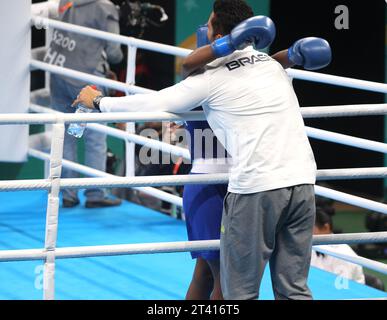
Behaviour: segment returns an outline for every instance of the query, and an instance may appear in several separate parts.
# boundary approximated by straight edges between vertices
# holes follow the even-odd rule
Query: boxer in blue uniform
[[[227,184],[217,185],[187,185],[184,187],[183,200],[183,205],[186,218],[186,224],[189,241],[202,240],[218,240],[220,236],[221,223],[223,204],[223,200],[227,192]],[[190,135],[191,141],[190,149],[192,162],[191,174],[220,173],[228,173],[227,155],[225,150],[218,141],[211,129],[207,121],[192,121],[186,123],[186,129]],[[196,259],[195,269],[192,280],[186,295],[186,300],[192,300],[213,299],[218,300],[223,298],[221,292],[219,274],[219,251],[199,251],[191,252],[192,259]],[[197,31],[197,48],[209,44],[207,35],[208,27],[202,26]],[[209,129],[207,138],[213,139],[213,146],[212,150],[207,150],[206,147],[205,139],[197,139],[199,135],[195,137],[195,130],[202,132]],[[201,106],[194,110],[202,110]]]
[[[183,204],[186,217],[186,222],[188,237],[189,241],[202,240],[216,240],[220,238],[220,232],[223,204],[223,200],[227,192],[227,184],[217,185],[202,185],[186,185],[184,189],[183,198]],[[227,158],[217,158],[221,152],[224,157],[225,152],[213,133],[206,121],[198,122],[187,122],[186,128],[191,137],[191,152],[193,163],[191,174],[218,173],[228,173]],[[192,259],[197,259],[195,269],[191,283],[185,299],[222,299],[219,275],[219,251],[196,251],[191,253]],[[204,139],[195,139],[194,130],[208,130],[213,135],[214,149],[206,152]],[[219,146],[217,151],[215,146]]]

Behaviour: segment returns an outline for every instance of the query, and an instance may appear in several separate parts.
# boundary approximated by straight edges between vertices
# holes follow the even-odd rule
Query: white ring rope
[[[387,103],[383,104],[368,104],[348,105],[324,106],[302,107],[300,109],[301,113],[305,119],[314,118],[349,117],[370,116],[387,115]],[[180,114],[176,114],[164,112],[153,112],[146,115],[153,117],[145,120],[149,121],[179,121],[183,120],[192,121],[201,121],[206,120],[206,118],[203,111],[194,111]],[[52,109],[42,106],[34,104],[31,104],[30,109],[32,112],[39,113],[52,113]],[[35,98],[42,95],[49,95],[49,89],[39,89],[31,92],[31,98]],[[136,121],[145,121],[143,118]]]
[[[31,20],[32,24],[42,25],[63,30],[77,33],[109,41],[116,42],[130,46],[134,46],[143,49],[162,53],[172,55],[184,57],[188,56],[193,51],[191,50],[185,49],[148,41],[136,39],[131,37],[126,37],[106,32],[80,26],[70,24],[58,21],[37,16],[33,16]],[[297,79],[317,82],[334,85],[341,86],[383,93],[387,93],[387,84],[379,83],[368,81],[319,73],[301,70],[287,69],[288,75]]]
[[[131,113],[115,114],[117,113],[109,113],[107,114],[4,114],[0,115],[0,124],[29,124],[33,123],[38,124],[45,124],[61,122],[71,123],[82,122],[114,122],[121,121],[125,122],[138,121],[139,118],[144,119],[146,115]],[[387,144],[341,134],[313,128],[306,127],[306,131],[309,137],[322,140],[346,145],[359,148],[378,152],[387,153]]]
[[[104,180],[121,178],[102,171],[97,170],[74,162],[63,159],[62,164],[65,167],[83,174],[94,177],[104,177]],[[162,200],[180,207],[183,205],[182,198],[164,191],[149,187],[130,187],[136,190],[140,191],[148,195],[156,197],[158,199]],[[50,155],[46,153],[33,149],[29,149],[29,155],[42,160],[50,160]],[[46,180],[36,180],[37,183],[36,188],[30,189],[28,190],[45,190],[50,187],[46,188],[48,181]],[[87,178],[83,178],[78,180],[88,179]],[[61,179],[62,184],[64,179]],[[21,191],[21,189],[18,190]]]
[[[349,117],[366,116],[387,115],[387,104],[362,104],[360,105],[350,105],[328,106],[306,107],[301,107],[301,113],[305,119],[310,118],[317,118],[340,117]]]
[[[387,274],[387,264],[382,263],[377,261],[375,261],[359,256],[352,256],[340,253],[334,252],[336,251],[329,250],[329,247],[321,246],[317,246],[312,248],[314,249],[312,250],[318,251],[318,252],[332,256],[348,262],[353,263],[372,270],[385,274]]]
[[[354,147],[367,150],[384,153],[387,154],[387,144],[370,140],[337,133],[315,128],[306,127],[306,132],[309,138],[311,138],[340,144]]]
[[[37,16],[46,16],[44,15],[52,16],[56,16],[58,13],[59,6],[59,2],[57,1],[48,0],[48,1],[37,3],[31,5],[31,14]]]
[[[88,129],[89,129],[107,134],[114,137],[153,149],[174,155],[178,157],[181,157],[185,160],[189,160],[191,159],[189,150],[185,148],[180,147],[156,140],[147,138],[142,136],[125,132],[124,131],[109,127],[105,125],[90,123],[87,125]],[[60,112],[44,107],[32,104],[29,109],[34,112],[52,114],[65,114]]]
[[[387,178],[387,167],[377,167],[375,168],[367,168],[345,169],[326,169],[318,170],[317,175],[317,180],[321,181],[336,180],[345,180],[364,179]]]
[[[131,177],[120,177],[102,172],[64,159],[62,164],[66,167],[79,172],[96,178],[70,178],[61,179],[61,188],[72,189],[78,189],[99,187],[112,188],[138,187],[147,186],[153,187],[172,186],[180,186],[198,184],[227,184],[229,179],[227,174],[220,173],[216,174],[186,175],[141,176]],[[387,168],[363,168],[359,169],[345,169],[323,170],[318,170],[318,177],[322,176],[322,180],[339,180],[358,179],[383,178],[387,177]],[[36,179],[32,180],[20,180],[0,181],[0,191],[18,191],[41,190],[46,190],[50,188],[50,181],[42,179]],[[49,160],[49,155],[38,150],[30,149],[28,154],[43,160]]]
[[[100,176],[108,177],[105,179],[94,179],[90,178],[74,179],[61,179],[61,187],[71,188],[102,187],[130,187],[137,188],[144,185],[149,186],[181,185],[190,184],[215,184],[226,183],[228,178],[226,174],[196,175],[175,176],[119,177],[114,176],[100,172]],[[385,204],[344,193],[316,185],[315,190],[316,194],[322,196],[342,202],[350,204],[370,210],[382,213],[387,214],[387,205]],[[21,181],[4,181],[0,182],[0,191],[43,190],[50,188],[50,182],[46,180],[25,180]],[[87,170],[87,167],[76,164],[74,165],[64,159],[63,165],[76,169],[80,167],[83,170]],[[33,155],[47,159],[48,155],[35,150],[31,150]],[[182,206],[182,199],[178,197],[173,196],[177,198],[175,204]]]
[[[102,86],[108,88],[113,89],[124,92],[135,93],[140,94],[153,92],[153,90],[147,89],[133,85],[128,84],[108,79],[90,74],[78,71],[72,69],[64,68],[53,65],[36,60],[32,59],[30,63],[31,71],[35,70],[43,70],[52,73],[68,77],[73,79],[80,80],[90,83]]]
[[[124,255],[147,254],[168,253],[209,250],[219,250],[220,244],[220,240],[210,240],[208,241],[170,242],[156,243],[129,244],[100,246],[86,246],[76,247],[56,248],[55,253],[55,259],[81,258],[86,257],[111,256]],[[387,232],[379,232],[377,233],[353,234],[327,235],[313,237],[313,245],[327,244],[376,243],[387,242]],[[25,250],[0,250],[0,262],[19,261],[44,260],[47,254],[44,249],[27,249]]]
[[[49,27],[54,28],[61,30],[68,31],[104,40],[118,43],[129,46],[133,46],[145,50],[153,51],[170,55],[185,57],[189,55],[193,51],[191,50],[182,48],[149,41],[135,38],[133,37],[128,37],[116,34],[85,27],[63,22],[56,20],[45,18],[46,17],[33,16],[31,20],[31,25],[37,25]]]

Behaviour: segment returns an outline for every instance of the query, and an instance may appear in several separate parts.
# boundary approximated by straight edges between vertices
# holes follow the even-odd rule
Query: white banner
[[[24,113],[28,112],[29,103],[30,77],[29,65],[31,50],[31,30],[30,26],[31,6],[31,0],[0,0],[0,37],[1,41],[0,58],[0,114],[5,113]],[[28,126],[0,126],[0,162],[21,162],[26,161],[28,148]]]

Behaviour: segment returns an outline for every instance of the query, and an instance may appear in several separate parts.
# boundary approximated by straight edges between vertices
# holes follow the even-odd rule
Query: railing
[[[328,247],[322,246],[317,246],[313,247],[313,249],[318,252],[335,257],[342,260],[359,265],[366,268],[385,274],[387,274],[387,264],[385,264],[381,262],[370,260],[370,259],[355,255],[350,255],[342,253],[335,252],[335,251]]]
[[[38,69],[95,84],[132,94],[137,93],[151,93],[151,90],[139,87],[134,85],[134,76],[136,48],[154,51],[166,54],[184,57],[190,54],[191,50],[171,46],[114,34],[98,30],[91,29],[37,16],[33,16],[31,23],[33,24],[63,30],[118,43],[129,46],[128,60],[127,83],[123,83],[87,74],[81,72],[47,64],[36,60],[31,60],[31,69]],[[299,79],[349,87],[365,90],[387,93],[387,85],[379,83],[329,75],[306,71],[289,69],[288,71],[290,76]],[[307,128],[308,136],[318,139],[356,147],[360,146],[365,149],[379,152],[386,153],[387,149],[386,145],[378,142],[352,137],[337,133],[329,132],[319,129]],[[361,110],[362,106],[349,106],[352,110],[345,111],[338,115],[341,111],[328,110],[329,106],[324,110],[325,116],[334,116],[359,115],[364,114],[365,110]],[[138,137],[137,142],[126,138],[127,148],[131,156],[126,160],[128,170],[134,175],[134,143],[128,145],[129,141],[141,144],[146,140],[140,142]],[[387,105],[370,105],[371,109],[368,114],[386,114]],[[188,155],[185,151],[178,151],[171,146],[171,153],[187,159]],[[159,150],[162,145],[150,142],[152,148]],[[305,110],[305,117],[311,117],[308,113],[309,110]],[[134,127],[130,126],[131,129],[129,133],[134,134]],[[337,105],[337,110],[341,107]],[[136,138],[133,134],[132,138]]]
[[[143,121],[147,119],[147,113],[141,113],[137,115],[135,113],[117,114],[113,113],[109,114],[66,114],[56,113],[54,114],[31,114],[27,115],[13,114],[6,114],[0,115],[0,124],[19,124],[38,123],[42,124],[53,123],[101,122],[114,121],[112,122],[123,121],[138,121],[137,119]],[[318,186],[315,187],[316,194],[361,207],[383,213],[387,213],[387,205],[343,193]],[[18,181],[14,182],[3,182],[4,189],[19,186],[25,185],[25,190],[32,188],[38,188],[39,185],[45,186],[45,188],[50,188],[46,181],[42,180],[40,181],[36,180],[29,184],[26,181],[22,182]],[[355,169],[351,172],[347,171],[345,175],[369,176],[376,173],[365,169],[360,173]],[[148,179],[152,179],[157,182],[147,183],[153,185],[167,184],[166,177],[154,177]],[[199,181],[200,177],[190,177],[182,181],[187,184],[189,179]],[[370,170],[382,170],[377,177],[383,177],[385,172],[383,168],[375,169]],[[135,183],[123,185],[122,178],[118,182],[123,186],[133,187]],[[83,187],[90,186],[79,180],[79,184],[74,185]],[[178,181],[183,178],[179,176],[174,178],[173,184],[178,184]],[[227,178],[223,176],[223,180],[218,183],[226,183]],[[105,180],[106,187],[112,186],[111,180],[108,184]],[[211,180],[211,183],[217,183],[215,180]],[[150,114],[148,118],[154,118]],[[326,177],[330,173],[325,172]],[[219,176],[215,175],[216,179],[219,179]],[[335,178],[331,174],[330,179]],[[71,180],[73,183],[78,181]]]
[[[192,50],[180,48],[143,40],[137,39],[130,37],[126,37],[84,27],[70,24],[50,19],[37,16],[32,17],[32,24],[43,25],[49,27],[76,33],[118,43],[143,49],[176,56],[185,57],[190,54]],[[387,93],[387,84],[380,83],[325,74],[301,70],[288,69],[288,74],[296,79],[316,82],[357,89],[383,93]]]
[[[109,245],[103,246],[86,246],[76,247],[56,248],[56,258],[63,259],[90,257],[126,255],[167,253],[180,252],[210,250],[219,250],[220,244],[219,240],[208,240],[210,241],[168,242],[157,243],[135,244]],[[313,237],[313,245],[316,246],[344,244],[383,243],[387,241],[387,232],[374,232],[376,233],[319,235]],[[45,249],[27,249],[25,250],[4,250],[0,251],[0,262],[20,261],[43,260],[47,257],[47,253]]]

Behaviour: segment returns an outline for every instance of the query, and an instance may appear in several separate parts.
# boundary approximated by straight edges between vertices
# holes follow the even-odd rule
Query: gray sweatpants
[[[239,194],[229,193],[225,196],[221,230],[220,249],[220,267],[222,292],[225,299],[245,300],[258,298],[260,284],[266,264],[269,262],[273,289],[276,299],[312,299],[311,293],[307,285],[307,279],[310,265],[313,229],[315,217],[315,198],[313,185],[301,185],[251,194]]]

